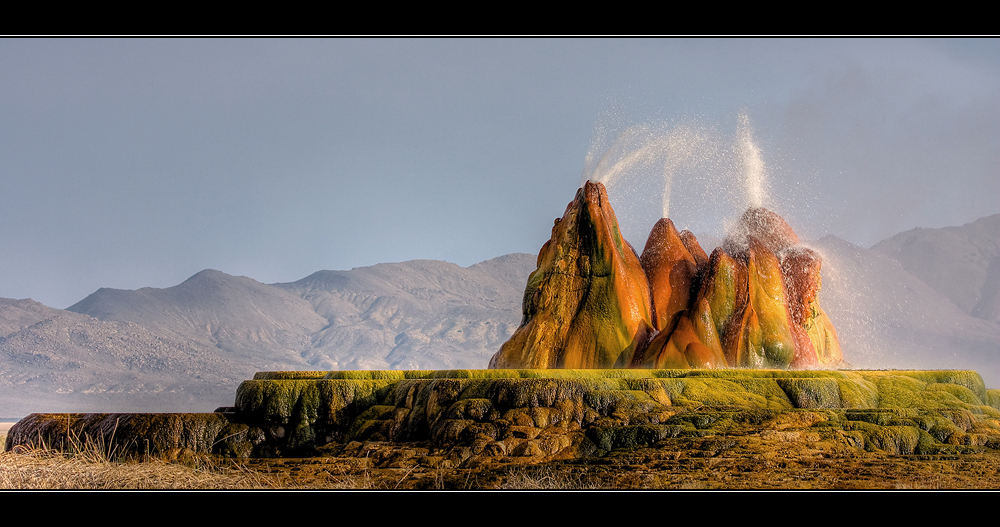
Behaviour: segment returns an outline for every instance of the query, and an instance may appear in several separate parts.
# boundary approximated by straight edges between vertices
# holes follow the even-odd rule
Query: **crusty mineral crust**
[[[624,367],[631,363],[634,353],[642,348],[653,328],[649,287],[637,254],[622,236],[604,185],[588,181],[577,193],[561,218],[556,220],[550,240],[543,245],[538,256],[538,268],[529,276],[523,299],[523,319],[521,325],[490,361],[489,368],[601,368]]]
[[[797,438],[854,450],[897,454],[976,453],[1000,448],[1000,391],[985,389],[982,378],[974,371],[808,371],[723,369],[703,370],[610,369],[595,370],[539,370],[368,371],[323,372],[263,372],[239,386],[235,407],[207,414],[32,414],[10,429],[6,448],[43,444],[58,449],[72,449],[89,442],[120,454],[177,457],[193,453],[238,457],[270,457],[316,455],[363,443],[419,444],[430,451],[448,454],[463,464],[502,460],[530,462],[602,456],[617,448],[653,447],[670,438],[741,437],[757,436]]]
[[[552,228],[552,235],[539,252],[537,269],[529,276],[524,295],[522,325],[490,360],[489,368],[723,368],[727,367],[799,369],[840,367],[843,357],[835,328],[818,303],[822,259],[818,253],[800,244],[798,236],[780,215],[760,207],[748,208],[720,246],[708,257],[690,231],[679,233],[670,219],[662,218],[653,226],[642,254],[637,260],[631,246],[623,239],[603,185],[587,181]]]

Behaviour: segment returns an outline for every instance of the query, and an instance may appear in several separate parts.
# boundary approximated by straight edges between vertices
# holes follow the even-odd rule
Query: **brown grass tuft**
[[[510,473],[501,484],[501,489],[546,490],[566,490],[589,489],[598,489],[603,487],[584,482],[579,475],[555,470],[550,467],[522,467]]]
[[[140,460],[119,458],[98,445],[75,442],[74,453],[65,453],[43,448],[17,448],[13,451],[0,453],[0,488],[5,489],[259,489],[276,488],[277,484],[268,476],[246,470],[236,464],[222,466],[209,458],[188,459],[186,466],[154,458]],[[0,444],[5,439],[0,436]]]

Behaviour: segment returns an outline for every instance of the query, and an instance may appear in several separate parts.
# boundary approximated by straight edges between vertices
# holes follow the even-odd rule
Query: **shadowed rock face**
[[[975,371],[840,371],[778,372],[771,370],[530,370],[259,372],[238,387],[234,406],[198,414],[32,414],[9,429],[5,450],[40,447],[69,451],[93,444],[124,456],[150,455],[182,460],[199,453],[231,457],[299,457],[320,454],[341,456],[351,445],[367,445],[356,457],[367,457],[374,443],[431,447],[437,458],[467,469],[491,462],[522,463],[604,456],[610,450],[652,446],[673,438],[744,440],[752,436],[777,439],[775,448],[785,449],[804,441],[814,453],[820,440],[824,451],[883,452],[894,454],[976,454],[1000,447],[1000,391],[988,389]],[[412,452],[401,458],[408,463],[419,462]]]
[[[490,368],[597,368],[624,367],[631,363],[634,353],[644,345],[652,328],[649,286],[635,251],[623,238],[603,184],[587,182],[568,206],[562,218],[556,220],[550,240],[543,245],[538,257],[538,269],[530,275],[524,296],[522,324],[490,361]]]
[[[652,298],[654,327],[659,331],[670,330],[674,325],[679,314],[687,309],[698,267],[697,261],[687,248],[671,220],[663,217],[654,225],[640,259],[641,264],[649,282]],[[691,234],[689,241],[697,242]]]
[[[640,365],[646,367],[690,367],[811,368],[835,365],[843,359],[833,324],[817,303],[821,283],[820,272],[822,261],[818,253],[799,244],[798,236],[779,215],[762,208],[753,208],[746,211],[737,226],[700,272],[701,282],[692,296],[687,310],[679,314],[675,327],[666,334],[662,330],[649,344]],[[660,301],[654,289],[653,301],[656,306]],[[663,272],[648,268],[647,273]]]
[[[801,245],[797,235],[781,216],[761,207],[748,209],[722,245],[708,258],[691,232],[679,233],[667,217],[654,224],[636,271],[633,252],[620,236],[603,185],[587,183],[554,226],[552,239],[543,246],[536,271],[531,275],[525,295],[523,325],[492,359],[491,367],[509,368],[596,367],[673,368],[812,368],[835,365],[843,359],[834,327],[818,303],[822,259],[818,253]],[[648,291],[637,286],[648,281]]]
[[[692,297],[698,293],[698,276],[708,265],[708,259],[693,234],[688,231],[679,234],[670,219],[663,218],[655,224],[648,238],[641,260],[650,283],[655,325],[658,332],[641,355],[636,355],[630,366],[650,368],[702,368],[725,367],[726,363],[722,350],[718,332],[710,321],[710,311],[701,299],[692,305]]]

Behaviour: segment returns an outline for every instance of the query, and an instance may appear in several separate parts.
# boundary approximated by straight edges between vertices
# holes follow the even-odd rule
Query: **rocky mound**
[[[780,437],[788,441],[824,442],[837,448],[897,454],[960,454],[993,451],[1000,447],[1000,391],[985,389],[980,375],[970,371],[789,371],[767,370],[457,370],[445,371],[263,372],[239,386],[235,407],[211,414],[32,414],[9,431],[6,448],[43,443],[59,449],[91,440],[121,452],[175,456],[187,451],[238,457],[303,456],[354,448],[363,443],[419,444],[463,467],[507,458],[531,462],[601,456],[617,449],[657,445],[672,438]]]
[[[602,183],[587,182],[568,206],[562,218],[556,220],[550,240],[544,244],[538,255],[537,270],[530,275],[523,299],[523,319],[521,325],[490,361],[490,368],[606,368],[629,365],[635,352],[643,347],[652,328],[649,287],[637,254],[621,235],[617,220]]]
[[[762,208],[749,208],[721,246],[708,258],[692,232],[678,233],[671,219],[663,218],[654,225],[639,259],[621,235],[603,185],[587,181],[553,228],[552,236],[539,253],[537,270],[530,275],[524,297],[522,324],[491,360],[490,368],[711,368],[734,367],[761,368],[811,368],[836,366],[843,358],[835,328],[819,304],[822,259],[818,253],[802,245],[794,231],[779,215]]]

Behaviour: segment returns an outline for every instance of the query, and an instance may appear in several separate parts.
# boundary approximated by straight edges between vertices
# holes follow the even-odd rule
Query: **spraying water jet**
[[[490,368],[563,368],[567,367],[696,368],[741,367],[770,368],[808,368],[836,366],[843,358],[834,326],[818,303],[822,260],[818,253],[801,245],[797,235],[781,216],[763,207],[767,199],[766,168],[744,111],[739,117],[734,151],[739,157],[745,200],[750,205],[728,232],[722,244],[708,256],[690,231],[679,232],[668,216],[671,191],[679,167],[699,163],[711,146],[705,135],[685,126],[672,128],[638,125],[629,127],[599,156],[588,154],[582,187],[553,228],[552,238],[543,246],[524,295],[522,325],[491,359]],[[663,216],[652,228],[641,257],[623,237],[605,188],[619,183],[628,173],[659,166],[663,184]]]

